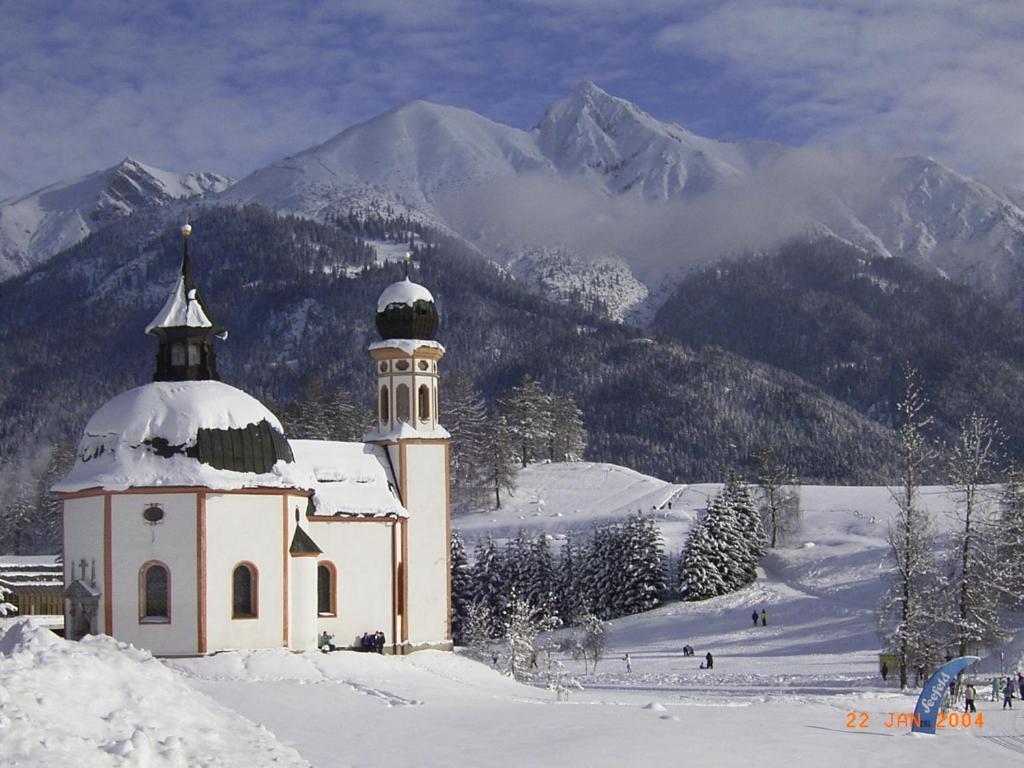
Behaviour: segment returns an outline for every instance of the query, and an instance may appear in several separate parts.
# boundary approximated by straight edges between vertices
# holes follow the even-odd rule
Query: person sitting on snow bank
[[[336,650],[336,647],[333,643],[333,635],[331,635],[325,630],[318,638],[318,650],[326,653]]]

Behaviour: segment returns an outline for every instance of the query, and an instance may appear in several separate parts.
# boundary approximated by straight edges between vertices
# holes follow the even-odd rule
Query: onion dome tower
[[[184,252],[178,281],[161,310],[145,330],[159,339],[154,381],[219,380],[213,344],[213,338],[227,339],[227,331],[214,321],[195,284],[190,266],[189,241],[192,229],[186,215],[186,222],[181,229],[184,242]]]
[[[406,278],[387,286],[377,302],[376,324],[382,339],[369,345],[377,374],[377,429],[364,439],[384,447],[398,483],[401,501],[409,516],[400,527],[400,540],[395,543],[399,558],[395,589],[400,608],[395,633],[402,649],[424,644],[450,648],[450,578],[449,433],[439,424],[438,367],[445,350],[434,338],[438,325],[438,312],[430,291],[408,279],[408,255]]]
[[[378,384],[377,400],[378,434],[407,437],[439,437],[443,431],[438,422],[438,364],[444,353],[443,347],[434,340],[439,323],[438,311],[431,293],[424,287],[408,279],[408,255],[406,279],[388,285],[378,299],[375,323],[382,340],[371,345],[370,351],[376,365]]]

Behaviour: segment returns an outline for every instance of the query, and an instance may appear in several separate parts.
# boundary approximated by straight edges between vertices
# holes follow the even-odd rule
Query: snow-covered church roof
[[[74,467],[69,474],[52,488],[58,492],[71,492],[94,488],[122,490],[132,487],[195,486],[225,490],[252,487],[279,487],[312,488],[314,478],[296,465],[278,419],[256,399],[242,391],[216,380],[153,382],[127,391],[111,399],[92,416],[85,428]]]
[[[385,449],[380,446],[365,443],[310,440],[292,440],[290,443],[300,470],[313,476],[313,502],[316,515],[396,516],[406,517],[408,513],[399,499],[397,483]]]

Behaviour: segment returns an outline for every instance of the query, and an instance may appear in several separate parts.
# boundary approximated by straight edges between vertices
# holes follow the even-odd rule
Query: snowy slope
[[[904,728],[885,728],[889,712],[912,712],[917,692],[902,693],[879,678],[873,603],[881,588],[885,525],[892,506],[886,488],[803,488],[804,523],[792,547],[772,553],[755,585],[734,594],[699,603],[677,603],[612,622],[608,650],[595,671],[585,674],[582,663],[557,652],[552,657],[583,684],[560,703],[550,691],[515,683],[497,670],[458,655],[427,651],[400,658],[357,653],[232,652],[156,665],[146,655],[104,639],[75,644],[31,634],[0,636],[0,756],[28,765],[299,765],[519,766],[552,765],[574,768],[686,762],[704,766],[734,766],[745,759],[768,768],[813,768],[826,760],[833,766],[1014,764],[1024,752],[1024,710],[1003,711],[985,696],[977,703],[985,724],[913,739]],[[617,466],[582,464],[539,467],[520,473],[520,494],[492,519],[461,518],[455,522],[478,532],[491,525],[497,533],[525,525],[579,525],[587,516],[604,519],[642,507],[671,505],[678,536],[718,486],[677,486]],[[941,522],[952,507],[948,493],[931,487],[921,498]],[[982,693],[999,660],[989,656],[972,672]],[[1019,661],[1020,643],[1006,645],[1008,669]],[[752,626],[751,611],[766,609],[768,626]],[[714,670],[699,669],[699,661],[708,650],[715,656]],[[681,655],[686,642],[695,647],[695,658]],[[621,656],[631,655],[632,671],[627,673]],[[557,506],[579,514],[547,514]]]
[[[214,173],[174,173],[149,166],[131,158],[127,158],[115,166],[74,180],[59,182],[29,194],[0,201],[0,279],[22,272],[77,242],[109,221],[136,211],[166,206],[173,201],[194,199],[226,189],[231,183],[229,179]]]

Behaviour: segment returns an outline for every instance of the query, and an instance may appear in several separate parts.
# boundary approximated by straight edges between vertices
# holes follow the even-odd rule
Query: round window
[[[428,370],[429,366],[429,363],[425,360],[421,360],[418,362],[418,366],[420,370],[424,371]]]
[[[380,373],[381,372],[386,372],[388,368],[388,366],[387,362],[381,362],[379,366]]]
[[[395,363],[397,370],[402,371],[408,370],[409,366],[409,362],[406,360],[400,360]]]
[[[155,524],[161,522],[164,517],[164,511],[159,505],[152,505],[145,508],[143,512],[143,516],[146,521],[151,524]]]

